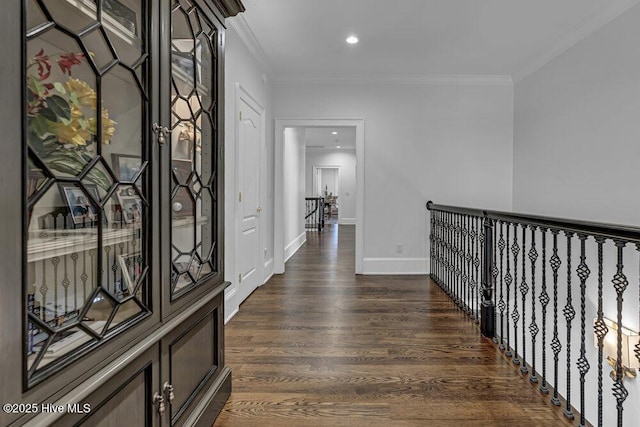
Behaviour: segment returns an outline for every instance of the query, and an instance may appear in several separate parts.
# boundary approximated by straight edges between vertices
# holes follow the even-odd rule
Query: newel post
[[[485,211],[483,224],[484,230],[483,252],[484,256],[484,261],[482,267],[482,288],[481,319],[481,333],[486,337],[493,338],[495,333],[495,306],[493,300],[493,277],[492,273],[493,263],[493,224]]]

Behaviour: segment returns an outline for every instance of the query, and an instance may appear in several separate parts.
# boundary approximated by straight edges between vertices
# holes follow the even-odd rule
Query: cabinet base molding
[[[207,392],[202,399],[199,405],[194,409],[192,414],[185,422],[185,426],[204,427],[210,427],[219,414],[230,395],[232,386],[231,383],[231,371],[228,367],[224,367],[220,375]]]

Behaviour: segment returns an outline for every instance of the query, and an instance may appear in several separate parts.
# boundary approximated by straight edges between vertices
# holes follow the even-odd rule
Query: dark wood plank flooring
[[[310,231],[307,242],[286,265],[286,274],[273,277],[267,284],[257,289],[242,305],[240,311],[226,326],[226,363],[233,369],[233,392],[214,425],[218,427],[241,426],[422,426],[542,426],[571,425],[549,401],[521,378],[517,369],[496,350],[491,342],[482,338],[476,324],[469,320],[427,276],[354,276],[354,226],[333,225],[320,234]]]

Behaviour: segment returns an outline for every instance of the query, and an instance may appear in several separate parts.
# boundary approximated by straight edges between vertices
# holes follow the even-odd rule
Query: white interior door
[[[238,187],[237,208],[237,243],[236,260],[238,276],[238,283],[239,303],[247,298],[261,283],[261,271],[260,264],[261,260],[260,239],[260,191],[261,121],[260,113],[241,97],[238,132],[238,170],[237,181]]]

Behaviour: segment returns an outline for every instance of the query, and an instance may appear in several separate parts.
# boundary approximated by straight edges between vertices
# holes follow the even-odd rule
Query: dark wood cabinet
[[[0,343],[1,401],[17,405],[15,410],[0,412],[0,425],[189,425],[213,420],[230,391],[230,371],[224,365],[223,178],[224,98],[224,19],[245,10],[239,0],[24,0],[5,5],[0,24],[0,52],[5,59],[2,71],[2,116],[6,149],[0,159],[0,251],[2,294],[0,301]],[[25,411],[30,403],[39,410]]]

